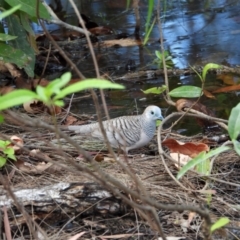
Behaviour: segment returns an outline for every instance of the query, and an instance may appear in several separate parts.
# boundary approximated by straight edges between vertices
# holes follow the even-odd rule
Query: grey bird
[[[163,120],[161,109],[157,106],[152,105],[147,107],[144,111],[142,115],[124,116],[104,121],[103,122],[103,126],[106,132],[107,137],[111,146],[115,148],[120,148],[127,154],[129,150],[139,148],[144,146],[150,142],[154,135],[156,130],[156,120]],[[80,134],[85,135],[89,135],[100,140],[104,140],[100,127],[98,122],[94,123],[85,125],[73,126],[68,126],[68,129]]]

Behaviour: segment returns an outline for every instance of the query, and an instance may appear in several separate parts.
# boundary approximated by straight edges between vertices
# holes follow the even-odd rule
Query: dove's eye
[[[151,114],[154,115],[154,111],[151,111]]]

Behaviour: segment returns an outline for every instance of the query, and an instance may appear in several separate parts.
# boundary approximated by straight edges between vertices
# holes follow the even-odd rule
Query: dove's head
[[[153,106],[148,106],[145,110],[143,114],[148,120],[153,121],[159,120],[163,120],[163,115],[162,117],[161,109],[157,106],[151,105]]]

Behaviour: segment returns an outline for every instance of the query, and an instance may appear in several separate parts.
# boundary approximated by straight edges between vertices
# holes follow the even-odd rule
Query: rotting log
[[[17,200],[31,216],[33,214],[39,217],[39,213],[44,214],[49,214],[60,213],[64,215],[76,216],[81,214],[81,216],[97,215],[106,216],[121,215],[129,211],[129,207],[124,204],[121,199],[116,197],[98,184],[94,183],[73,183],[61,182],[56,184],[37,188],[25,189],[13,189],[13,192]],[[0,207],[6,207],[14,211],[9,211],[10,217],[19,213],[18,212],[15,206],[13,199],[9,197],[7,191],[2,188],[0,192]]]

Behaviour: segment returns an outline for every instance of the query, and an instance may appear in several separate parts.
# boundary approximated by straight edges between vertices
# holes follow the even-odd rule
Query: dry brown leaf
[[[124,47],[133,46],[138,46],[142,44],[143,43],[139,40],[131,39],[127,38],[125,39],[121,39],[107,40],[103,41],[102,44],[103,45],[107,47],[118,46]]]
[[[162,146],[163,145],[169,148],[172,153],[179,153],[193,157],[197,156],[200,152],[205,151],[209,151],[209,147],[206,144],[202,143],[195,142],[181,143],[174,139],[170,138],[162,142]]]
[[[36,114],[36,113],[40,113],[44,112],[45,105],[40,101],[38,100],[30,100],[32,101],[25,102],[23,105],[24,110],[29,113]]]
[[[11,76],[14,78],[20,77],[21,75],[21,73],[14,64],[10,63],[6,63],[0,60],[0,72],[10,72]]]
[[[187,155],[182,154],[178,153],[170,153],[170,155],[174,160],[178,162],[178,164],[173,164],[179,169],[180,169],[182,165],[183,166],[186,165],[192,158]]]
[[[14,135],[10,137],[11,141],[14,141],[12,142],[16,143],[16,145],[12,143],[11,143],[7,146],[10,147],[10,146],[14,149],[15,153],[22,148],[24,144],[23,143],[23,139],[17,136]]]
[[[104,161],[104,155],[99,153],[100,154],[97,154],[94,158],[95,161],[100,162]]]
[[[5,86],[1,88],[0,89],[0,95],[2,95],[6,94],[15,90],[16,89],[10,86]]]
[[[206,90],[203,90],[204,95],[209,98],[214,99],[216,99],[216,97],[210,92]]]
[[[225,87],[220,88],[212,92],[215,93],[223,93],[232,91],[236,91],[240,90],[240,84],[236,85]]]
[[[113,32],[113,30],[111,28],[103,26],[98,26],[100,27],[95,27],[88,30],[90,32],[95,35],[105,35],[112,34]]]
[[[234,75],[230,74],[221,74],[217,76],[217,79],[222,80],[225,84],[230,85],[235,85],[234,79]]]
[[[75,123],[78,121],[77,118],[73,117],[75,116],[68,115],[66,119],[65,120],[65,125],[67,126],[75,124],[76,125]]]
[[[61,113],[62,112],[62,108],[58,106],[53,106],[50,108],[46,106],[47,110],[48,113],[52,115],[57,115]]]
[[[191,108],[195,110],[205,114],[212,117],[215,117],[215,115],[213,111],[208,108],[204,105],[198,102],[196,104],[194,101],[186,99],[179,99],[176,103],[176,107],[179,112],[184,111],[184,108]],[[203,119],[197,118],[197,114],[196,117],[196,118],[199,125],[207,127],[207,126],[211,126],[216,125],[214,122]]]

